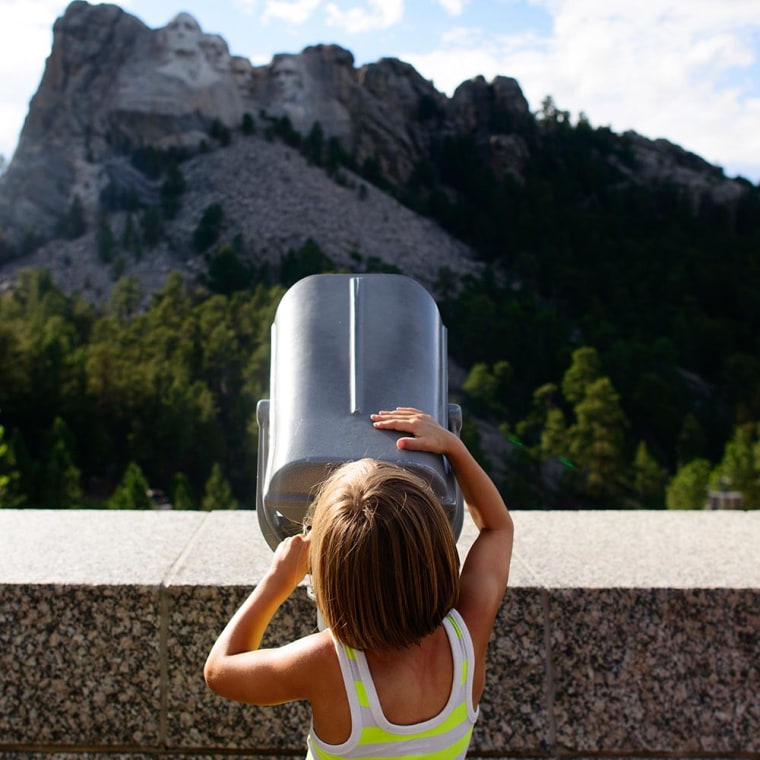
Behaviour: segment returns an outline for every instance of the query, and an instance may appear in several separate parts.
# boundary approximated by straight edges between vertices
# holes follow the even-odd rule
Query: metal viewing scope
[[[302,530],[302,524],[317,487],[338,464],[368,457],[391,462],[409,469],[428,482],[447,513],[456,539],[460,535],[463,519],[463,501],[451,467],[444,457],[426,452],[397,450],[396,442],[404,433],[374,429],[369,414],[406,405],[422,409],[458,436],[461,429],[461,407],[448,403],[447,335],[434,299],[421,285],[406,276],[391,274],[328,274],[305,277],[289,289],[278,306],[271,332],[271,360],[270,399],[257,402],[259,435],[256,505],[261,531],[273,550],[283,539]]]

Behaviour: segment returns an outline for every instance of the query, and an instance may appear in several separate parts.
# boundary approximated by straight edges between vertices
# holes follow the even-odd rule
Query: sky
[[[534,113],[547,95],[575,120],[582,112],[594,126],[607,126],[618,133],[631,129],[651,139],[665,138],[723,168],[729,177],[740,176],[760,184],[760,0],[448,0],[122,0],[118,5],[153,28],[163,27],[180,11],[191,13],[205,32],[224,36],[233,55],[242,55],[257,65],[268,63],[275,53],[296,53],[311,44],[336,43],[352,52],[357,66],[393,56],[411,64],[439,90],[449,95],[464,81],[481,74],[489,81],[498,74],[516,78]],[[10,162],[31,98],[37,89],[52,42],[52,25],[68,5],[57,0],[0,0],[0,156]]]

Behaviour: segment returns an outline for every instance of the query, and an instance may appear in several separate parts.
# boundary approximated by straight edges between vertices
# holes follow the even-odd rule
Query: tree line
[[[0,506],[150,508],[166,504],[181,509],[253,506],[257,451],[256,402],[268,396],[269,330],[284,287],[263,283],[227,294],[190,287],[175,273],[145,307],[135,278],[119,279],[107,304],[99,307],[56,289],[48,271],[22,271],[16,287],[0,299]],[[465,407],[465,439],[485,463],[505,471],[499,486],[516,507],[702,507],[709,488],[731,487],[743,491],[746,507],[760,506],[760,426],[755,422],[738,423],[713,461],[705,454],[709,447],[695,413],[686,413],[676,444],[676,467],[668,468],[641,432],[641,422],[632,420],[597,348],[584,345],[572,351],[559,380],[536,386],[522,416],[512,402],[520,371],[507,360],[474,363],[456,399]],[[502,462],[493,463],[494,452],[481,449],[475,419],[496,421],[505,440]],[[476,297],[464,290],[454,302],[441,302],[442,311],[452,317],[459,299]]]
[[[47,271],[24,270],[14,289],[0,297],[0,415],[5,428],[2,455],[2,505],[7,506],[151,506],[162,500],[186,507],[250,505],[254,493],[256,452],[255,407],[268,388],[269,330],[282,288],[261,286],[228,296],[190,289],[178,274],[171,275],[163,288],[142,308],[143,297],[134,278],[123,278],[116,283],[110,300],[103,308],[60,292]]]

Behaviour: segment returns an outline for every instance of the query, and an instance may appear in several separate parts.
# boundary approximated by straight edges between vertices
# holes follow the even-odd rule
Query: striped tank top
[[[435,717],[417,724],[407,725],[392,724],[383,713],[366,658],[363,652],[335,642],[350,707],[352,727],[350,738],[340,745],[328,744],[317,737],[312,726],[308,738],[307,760],[331,760],[335,758],[362,758],[376,760],[387,758],[433,758],[437,760],[457,760],[465,757],[474,725],[478,716],[478,708],[472,704],[474,653],[471,637],[462,617],[455,609],[442,621],[451,645],[454,669],[454,677],[449,699],[443,710]]]

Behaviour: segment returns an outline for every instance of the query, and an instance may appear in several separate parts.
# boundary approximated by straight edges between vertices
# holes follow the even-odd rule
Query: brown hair
[[[420,641],[435,630],[456,602],[459,591],[459,562],[454,535],[441,504],[424,481],[407,470],[389,463],[365,459],[340,466],[323,484],[312,507],[310,557],[313,589],[318,606],[327,624],[342,643],[360,650],[383,650],[403,648]]]

